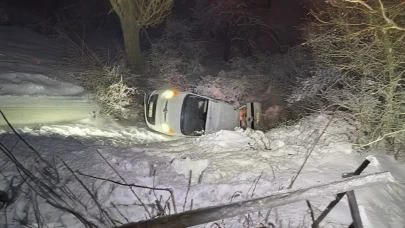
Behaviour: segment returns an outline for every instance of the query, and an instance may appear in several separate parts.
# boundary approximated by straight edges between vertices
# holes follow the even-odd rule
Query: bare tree
[[[129,65],[136,69],[140,69],[141,60],[140,33],[141,29],[156,25],[162,22],[171,11],[173,4],[173,0],[110,0],[113,9],[117,14],[119,16],[123,33],[126,52]]]
[[[341,72],[342,76],[333,89],[329,89],[323,96],[353,113],[359,128],[364,135],[359,143],[362,147],[376,145],[382,142],[391,149],[399,151],[405,142],[405,61],[405,2],[396,0],[330,0],[328,8],[311,12],[316,21],[306,27],[307,44],[314,51],[317,64],[321,68],[333,69]]]

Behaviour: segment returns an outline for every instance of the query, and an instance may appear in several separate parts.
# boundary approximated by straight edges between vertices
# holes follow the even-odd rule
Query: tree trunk
[[[231,43],[231,27],[232,23],[230,23],[226,30],[225,37],[224,50],[223,57],[223,61],[228,62],[230,57]]]
[[[133,21],[129,19],[124,18],[120,20],[123,34],[126,53],[128,65],[135,70],[140,70],[141,66],[141,58],[140,37],[140,26],[137,25],[137,22]]]

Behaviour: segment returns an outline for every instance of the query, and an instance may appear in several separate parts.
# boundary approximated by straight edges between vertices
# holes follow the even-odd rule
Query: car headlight
[[[169,90],[165,91],[163,95],[164,95],[164,98],[169,99],[170,99],[177,95],[178,93],[179,95],[179,91],[175,90]]]
[[[163,131],[170,134],[174,134],[174,132],[170,127],[168,124],[164,123],[163,122],[162,127]]]

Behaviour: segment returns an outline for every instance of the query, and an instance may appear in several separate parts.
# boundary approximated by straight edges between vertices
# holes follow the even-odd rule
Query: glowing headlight
[[[169,99],[173,98],[173,97],[179,93],[177,90],[168,90],[164,92],[164,98]]]
[[[174,134],[174,131],[170,128],[168,124],[163,123],[162,126],[163,131],[170,134]]]

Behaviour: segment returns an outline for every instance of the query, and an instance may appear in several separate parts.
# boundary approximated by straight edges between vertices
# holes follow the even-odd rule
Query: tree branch
[[[392,26],[387,28],[388,29],[395,29],[403,31],[405,31],[405,28],[399,26],[391,19],[386,15],[385,8],[383,3],[382,0],[378,0],[378,2],[379,2],[382,15],[386,22]]]

